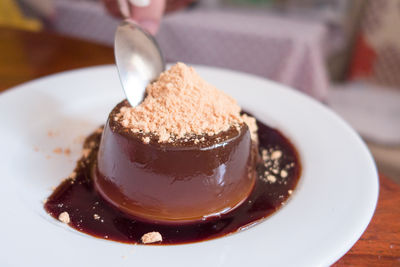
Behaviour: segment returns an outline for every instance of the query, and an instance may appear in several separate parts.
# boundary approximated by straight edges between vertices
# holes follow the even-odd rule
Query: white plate
[[[33,81],[14,88],[0,95],[0,120],[2,125],[0,135],[0,164],[1,168],[0,207],[1,211],[0,230],[0,266],[202,266],[326,266],[333,263],[348,251],[366,228],[374,212],[378,194],[378,178],[373,159],[362,140],[345,122],[324,106],[297,92],[272,82],[241,73],[206,67],[197,67],[198,72],[207,80],[236,98],[242,106],[262,121],[280,129],[298,148],[303,166],[303,173],[297,188],[288,204],[261,224],[240,233],[210,241],[178,246],[150,246],[130,245],[94,238],[76,231],[53,219],[43,210],[42,201],[51,193],[50,188],[56,185],[72,171],[80,152],[81,145],[76,142],[76,138],[88,134],[105,121],[110,110],[123,96],[114,66],[103,66],[62,73]],[[56,147],[71,148],[71,156],[57,155],[52,152]],[[48,131],[53,131],[54,137],[48,137]]]

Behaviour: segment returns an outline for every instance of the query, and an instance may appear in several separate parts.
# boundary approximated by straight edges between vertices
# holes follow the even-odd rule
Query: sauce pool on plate
[[[101,137],[103,131],[97,131],[87,138],[84,144],[84,155],[78,162],[72,177],[68,178],[61,183],[46,201],[44,208],[50,215],[57,219],[68,217],[64,222],[68,223],[72,228],[95,237],[126,243],[142,243],[144,235],[155,232],[162,236],[162,242],[155,243],[164,245],[171,244],[179,244],[197,242],[216,238],[237,232],[260,223],[266,218],[284,205],[294,190],[299,180],[301,172],[301,166],[298,154],[295,148],[289,140],[277,130],[257,121],[258,131],[258,144],[259,160],[256,166],[257,177],[253,190],[244,202],[230,212],[198,221],[184,223],[158,222],[136,217],[121,211],[104,200],[94,187],[92,171],[97,159],[97,154]]]

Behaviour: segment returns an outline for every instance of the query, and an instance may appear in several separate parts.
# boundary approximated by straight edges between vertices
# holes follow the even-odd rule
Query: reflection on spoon
[[[156,41],[152,35],[131,20],[125,20],[118,26],[115,37],[114,50],[117,68],[123,89],[128,100],[131,106],[136,106],[141,102],[147,85],[158,77],[161,72],[165,70],[165,63],[160,49]]]

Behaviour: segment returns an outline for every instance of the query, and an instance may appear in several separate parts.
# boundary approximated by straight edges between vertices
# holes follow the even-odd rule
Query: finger
[[[150,5],[150,0],[129,0],[130,3],[135,6],[141,7],[145,7],[149,5]]]
[[[165,6],[165,0],[151,0],[149,6],[142,7],[132,6],[131,18],[144,28],[154,35],[157,31],[159,27],[160,21],[164,12]]]
[[[106,9],[112,16],[120,18],[122,15],[119,8],[118,4],[116,0],[102,0]]]
[[[119,9],[121,13],[124,18],[129,18],[130,16],[130,6],[128,0],[117,0],[117,2]]]

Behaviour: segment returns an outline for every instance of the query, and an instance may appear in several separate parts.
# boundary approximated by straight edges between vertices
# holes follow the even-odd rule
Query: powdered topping
[[[257,130],[258,132],[258,127],[256,123],[256,119],[253,117],[246,115],[248,114],[243,114],[241,117],[244,122],[246,123],[249,128],[250,134],[251,134],[251,138],[254,142],[258,143],[258,137]]]
[[[65,211],[61,213],[60,214],[58,218],[60,221],[67,224],[70,223],[70,217],[68,213],[69,212],[65,212]]]
[[[160,242],[162,241],[162,237],[160,233],[158,232],[150,232],[145,234],[141,237],[141,239],[142,243],[147,244],[151,243]]]
[[[162,73],[157,81],[149,85],[146,90],[147,96],[141,104],[135,107],[122,107],[114,119],[120,122],[122,126],[130,129],[135,133],[151,134],[157,137],[159,142],[171,142],[175,139],[179,139],[194,135],[207,135],[211,136],[227,130],[231,127],[240,125],[243,121],[240,115],[240,108],[234,99],[203,80],[195,71],[192,67],[189,67],[182,63],[177,63],[168,70]]]
[[[272,184],[276,182],[286,184],[286,180],[289,174],[290,170],[294,168],[295,162],[290,162],[285,165],[281,164],[282,160],[284,157],[282,150],[277,147],[273,148],[272,147],[267,149],[263,148],[260,150],[261,154],[261,161],[262,159],[264,169],[263,174],[260,178],[267,182]]]
[[[69,176],[68,178],[74,180],[76,179],[77,174],[74,170]]]

